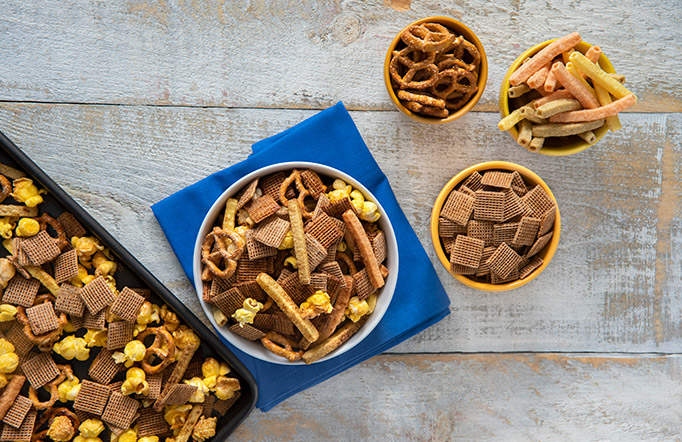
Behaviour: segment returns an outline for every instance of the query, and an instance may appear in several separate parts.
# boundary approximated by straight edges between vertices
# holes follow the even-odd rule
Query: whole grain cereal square
[[[264,337],[265,333],[255,327],[248,324],[235,324],[229,327],[229,329],[231,332],[246,339],[250,341],[255,341],[260,339]]]
[[[497,248],[500,244],[505,243],[510,246],[512,246],[512,243],[519,226],[519,223],[506,223],[504,224],[498,224],[494,225],[493,232],[493,246]]]
[[[221,293],[212,299],[212,303],[218,307],[222,313],[229,317],[230,317],[234,314],[236,310],[242,308],[243,304],[246,299],[237,287],[232,287],[232,288]]]
[[[63,228],[68,238],[77,237],[81,237],[85,236],[87,232],[78,220],[69,212],[63,212],[57,219]]]
[[[315,238],[322,246],[326,250],[332,244],[336,242],[339,238],[343,237],[344,233],[338,226],[336,221],[325,213],[318,215],[318,218],[313,219],[307,223],[304,229],[305,233]]]
[[[183,378],[188,379],[192,378],[197,377],[203,378],[202,369],[201,367],[205,359],[203,351],[200,347],[194,354],[190,360],[185,371]]]
[[[521,199],[523,203],[525,215],[540,218],[550,209],[555,206],[555,203],[542,186],[537,185],[525,194]]]
[[[211,417],[213,410],[213,406],[215,402],[216,398],[217,397],[213,395],[210,395],[206,396],[203,403],[202,404],[203,408],[202,415],[207,418]]]
[[[290,228],[290,223],[281,218],[271,217],[259,225],[253,232],[253,238],[267,246],[275,249],[280,246]]]
[[[18,429],[22,424],[26,416],[32,407],[34,403],[28,398],[19,394],[14,400],[11,407],[7,411],[2,421],[6,424]]]
[[[24,238],[16,237],[12,239],[13,255],[15,255],[17,259],[19,266],[27,266],[32,265],[32,263],[28,256],[22,247]]]
[[[518,171],[513,171],[512,176],[511,189],[519,196],[524,196],[527,191],[527,187],[521,175]]]
[[[482,175],[478,172],[473,172],[462,184],[462,186],[465,186],[475,192],[482,189],[483,186],[482,181]]]
[[[136,321],[139,311],[146,299],[134,291],[127,287],[124,287],[120,292],[119,296],[116,299],[111,305],[110,312],[121,318],[125,321],[133,323]]]
[[[258,177],[252,181],[244,188],[239,197],[237,205],[237,210],[239,210],[245,206],[248,202],[252,200],[258,186]]]
[[[467,195],[475,198],[475,192],[466,186],[461,186],[458,190],[458,191]]]
[[[113,358],[113,352],[105,348],[102,348],[99,354],[95,358],[89,368],[88,373],[93,380],[102,384],[109,384],[121,368],[115,361]]]
[[[451,252],[455,242],[455,238],[453,237],[444,237],[446,238],[441,238],[443,243],[443,247],[447,255],[451,254]]]
[[[6,333],[5,338],[14,345],[15,349],[14,353],[21,357],[29,353],[33,347],[34,343],[30,341],[24,332],[21,323],[15,321],[15,323]]]
[[[473,197],[458,191],[451,192],[443,206],[440,216],[450,220],[460,225],[466,225],[469,220],[474,209],[476,199]]]
[[[272,314],[272,330],[283,335],[291,336],[295,334],[297,330],[291,320],[283,314]]]
[[[88,419],[99,419],[99,416],[88,412],[76,409],[73,409],[74,412],[81,422],[83,422]]]
[[[61,252],[59,248],[47,232],[43,230],[31,237],[23,240],[21,244],[21,249],[25,252],[29,259],[33,264],[38,266],[51,261],[57,257]]]
[[[312,273],[320,263],[322,263],[327,256],[327,249],[319,241],[309,234],[305,234],[306,250],[308,257],[309,269]]]
[[[237,276],[236,281],[238,283],[252,281],[256,279],[259,274],[264,272],[267,273],[268,267],[268,263],[266,259],[244,260],[242,258],[239,262],[236,272]]]
[[[524,212],[523,205],[520,199],[516,193],[511,190],[505,190],[505,200],[504,217],[504,221],[507,221],[523,214]]]
[[[22,363],[22,368],[27,379],[33,388],[38,389],[45,385],[57,377],[60,372],[52,357],[46,353],[42,353]]]
[[[327,276],[325,273],[317,272],[315,273],[311,273],[311,280],[310,285],[313,290],[327,292]]]
[[[137,412],[137,410],[140,404],[137,400],[117,392],[112,392],[102,415],[102,420],[117,427],[124,428],[129,428]]]
[[[281,282],[280,284],[285,291],[298,306],[307,299],[311,295],[314,293],[312,289],[309,285],[301,285],[298,272],[294,272]]]
[[[234,285],[240,292],[245,298],[251,298],[261,302],[267,301],[267,295],[260,287],[256,281],[250,281],[239,283]]]
[[[109,285],[102,276],[98,276],[92,281],[84,286],[79,293],[90,313],[94,315],[98,313],[107,306],[111,304],[116,298],[116,297]]]
[[[507,278],[514,270],[518,270],[518,264],[522,261],[522,257],[515,252],[510,246],[505,243],[502,243],[491,256],[487,261],[492,274],[493,273],[498,277],[502,279]]]
[[[230,408],[237,402],[241,395],[241,394],[238,390],[231,399],[223,400],[216,400],[213,407],[221,416],[225,416]]]
[[[113,393],[114,392],[120,392],[121,390],[122,384],[123,386],[124,381],[118,381],[107,385]]]
[[[96,330],[102,330],[106,329],[106,310],[103,309],[98,313],[94,315],[87,311],[84,312],[83,320],[83,324],[86,328]]]
[[[365,299],[377,291],[371,283],[367,274],[366,269],[363,269],[352,275],[354,281],[354,285],[357,295],[360,300],[364,300]]]
[[[68,283],[63,283],[60,287],[55,302],[55,310],[59,312],[63,312],[73,316],[82,317],[84,312],[85,306],[78,292],[80,289]]]
[[[309,192],[313,198],[317,198],[321,194],[326,191],[326,187],[323,183],[322,180],[318,174],[312,170],[307,169],[302,171],[301,171],[300,175],[303,183],[306,188]]]
[[[30,410],[25,417],[20,427],[19,428],[15,428],[7,424],[3,425],[2,432],[0,435],[0,441],[10,441],[14,442],[19,441],[27,441],[32,440],[37,414],[37,410]]]
[[[330,202],[330,204],[326,206],[322,209],[328,216],[335,218],[341,218],[343,214],[348,210],[352,210],[353,212],[357,212],[351,201],[346,195],[345,197],[341,198],[334,202]]]
[[[249,260],[253,260],[277,255],[279,250],[275,247],[271,247],[266,245],[255,239],[255,232],[250,230],[246,232],[245,239],[246,237],[245,244],[247,255]]]
[[[479,266],[482,253],[485,244],[483,240],[477,239],[462,235],[460,235],[455,239],[455,243],[451,252],[451,263],[458,264],[469,267],[478,268]]]
[[[543,259],[538,256],[532,256],[526,265],[521,268],[519,272],[519,279],[523,279],[527,277],[536,269],[543,263]]]
[[[490,268],[487,261],[492,255],[495,251],[497,247],[485,247],[482,254],[480,266],[476,270],[476,276],[484,276],[490,274]]]
[[[324,213],[324,208],[331,204],[330,200],[329,199],[325,194],[321,194],[318,199],[314,210],[312,214],[312,218],[310,219],[314,219],[316,218],[322,213]]]
[[[133,334],[135,327],[134,323],[123,321],[117,321],[108,323],[107,338],[107,350],[114,350],[124,348],[126,344],[133,340]]]
[[[132,288],[130,289],[144,298],[147,299],[149,299],[151,295],[151,290],[147,288]]]
[[[275,213],[280,207],[274,199],[268,195],[263,195],[255,200],[251,200],[244,208],[250,217],[255,223],[259,223]]]
[[[2,296],[3,303],[8,303],[25,307],[31,307],[33,304],[39,288],[41,284],[37,279],[26,279],[19,275],[15,275],[10,281]]]
[[[140,416],[137,421],[138,431],[138,437],[157,436],[163,434],[170,430],[170,428],[164,418],[164,413],[155,411],[152,406],[150,407],[139,409]]]
[[[195,392],[197,388],[196,386],[184,384],[174,384],[170,389],[165,401],[164,404],[169,405],[183,405],[187,403],[191,397]]]
[[[539,237],[528,252],[526,256],[529,258],[535,255],[541,251],[549,242],[553,236],[553,232],[549,232],[543,236]]]
[[[59,321],[55,313],[53,304],[49,301],[26,309],[26,313],[32,332],[36,335],[42,335],[58,328],[59,328]]]
[[[84,411],[98,416],[102,416],[107,404],[111,391],[109,386],[87,380],[83,380],[79,391],[74,402],[73,407],[74,409]]]
[[[163,378],[161,373],[145,376],[149,386],[149,393],[147,396],[148,399],[159,399],[162,387],[162,380]]]
[[[541,216],[540,221],[540,225],[538,231],[538,236],[544,235],[553,229],[556,217],[556,213],[557,209],[555,205]]]
[[[454,238],[458,234],[467,234],[467,226],[458,224],[448,219],[443,217],[439,217],[438,224],[438,235],[441,237],[449,237]]]
[[[522,217],[512,242],[510,245],[516,247],[530,245],[534,243],[537,236],[541,220],[536,218],[528,217]]]
[[[59,254],[53,263],[54,269],[54,278],[56,283],[59,284],[65,282],[78,275],[78,257],[75,249]]]
[[[386,259],[387,253],[386,237],[383,231],[378,231],[376,235],[371,239],[371,244],[372,244],[375,256],[378,263],[382,263]]]
[[[283,183],[288,176],[282,171],[271,174],[260,179],[260,187],[264,195],[268,195],[274,200],[280,202],[280,190]]]
[[[345,287],[346,285],[343,273],[341,267],[337,261],[333,261],[319,266],[318,270],[336,278],[341,280],[340,286]]]
[[[254,316],[253,323],[253,327],[263,332],[267,332],[273,330],[275,320],[273,315],[268,313],[259,313]],[[238,326],[240,324],[234,324]]]
[[[507,277],[503,278],[500,277],[495,273],[491,271],[490,276],[490,280],[491,284],[500,284],[518,280],[519,278],[519,270],[516,266],[510,273]]]
[[[450,265],[450,272],[453,274],[458,275],[473,275],[476,273],[477,269],[473,267],[464,266],[457,264],[455,264],[451,262]]]
[[[504,212],[506,196],[504,192],[490,192],[492,191],[477,190],[474,206],[474,220],[484,220],[501,222],[504,221]]]
[[[219,278],[214,278],[211,282],[209,299],[230,288],[237,283],[237,278],[236,271],[231,277],[227,279]]]
[[[489,186],[499,188],[510,189],[513,179],[513,174],[508,172],[496,171],[486,171],[483,175],[481,180],[481,184],[485,186]]]

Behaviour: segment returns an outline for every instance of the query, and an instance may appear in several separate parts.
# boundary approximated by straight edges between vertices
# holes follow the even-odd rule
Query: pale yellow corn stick
[[[571,50],[566,51],[561,54],[564,65],[565,64],[569,61],[569,56],[576,50],[572,49],[569,49]]]
[[[4,164],[0,163],[0,174],[4,175],[8,178],[12,179],[12,180],[20,178],[26,176],[24,172],[13,168]]]
[[[599,104],[594,95],[593,95],[581,84],[579,80],[570,73],[566,68],[564,64],[560,62],[556,62],[552,67],[552,71],[554,72],[557,79],[568,91],[572,93],[577,100],[580,101],[584,108],[591,109],[598,107]]]
[[[526,83],[517,86],[513,86],[508,89],[508,97],[511,98],[517,98],[530,91],[531,89]]]
[[[28,217],[33,218],[38,216],[38,208],[36,207],[30,208],[25,206],[15,205],[0,205],[0,217],[8,216],[11,217]]]
[[[548,73],[544,83],[543,88],[546,92],[551,92],[555,91],[557,84],[556,78],[553,72],[550,70]]]
[[[604,124],[604,120],[598,120],[580,123],[554,124],[550,123],[541,125],[534,125],[532,128],[533,137],[540,137],[544,138],[551,137],[559,137],[563,136],[576,135],[583,132],[596,129]]]
[[[309,264],[303,223],[301,210],[297,200],[291,199],[287,201],[287,206],[289,213],[290,226],[294,245],[294,249],[297,265],[299,280],[302,285],[309,285],[311,282],[310,268]]]
[[[303,316],[299,308],[286,292],[272,277],[265,273],[261,273],[255,280],[259,285],[278,306],[300,331],[305,339],[311,342],[315,342],[319,338],[319,333],[311,321]]]
[[[337,348],[341,345],[360,329],[366,320],[367,316],[365,316],[355,323],[349,322],[345,324],[331,336],[319,345],[307,351],[303,354],[303,358],[306,364],[310,364],[325,356]]]
[[[597,84],[595,87],[595,91],[597,95],[597,98],[601,106],[609,105],[612,101],[611,95],[602,87]],[[622,126],[618,116],[614,115],[606,118],[606,123],[609,130],[614,131],[621,130]]]
[[[579,133],[578,136],[590,144],[594,144],[597,140],[596,136],[593,131],[585,131],[587,132]]]
[[[547,76],[550,70],[550,66],[551,60],[539,69],[534,74],[530,76],[526,82],[528,86],[534,89],[541,88],[539,87],[543,86]]]
[[[524,118],[521,113],[521,108],[515,110],[498,122],[498,128],[503,131],[507,131],[516,125],[520,121]]]
[[[561,99],[565,99],[574,98],[574,96],[568,91],[564,89],[559,89],[543,97],[539,98],[533,102],[533,105],[536,109],[541,106],[552,101]]]
[[[609,76],[614,79],[618,81],[619,83],[624,84],[626,83],[626,77],[622,74],[612,73],[608,73]]]
[[[571,99],[561,99],[552,101],[541,106],[536,109],[536,115],[541,118],[548,118],[553,115],[564,112],[582,109],[582,106],[578,100],[570,98]]]
[[[528,147],[528,150],[532,152],[536,152],[540,150],[543,146],[545,138],[541,137],[535,137],[531,139],[531,140]]]
[[[593,80],[593,84],[602,86],[606,90],[615,97],[619,99],[629,95],[634,95],[618,81],[609,75],[596,64],[592,62],[579,52],[575,52],[570,57],[570,61],[580,70]]]
[[[517,142],[522,146],[527,148],[531,140],[532,136],[531,126],[532,126],[530,121],[523,119],[518,124],[518,133]]]
[[[226,202],[224,215],[222,225],[222,229],[228,231],[233,231],[235,227],[235,218],[237,210],[238,200],[232,198],[228,198]]]
[[[570,62],[566,64],[566,69],[582,84],[585,89],[589,91],[592,96],[596,98],[596,94],[594,90],[591,85],[587,82],[580,71]]]
[[[174,438],[175,442],[188,442],[193,432],[194,428],[199,420],[203,412],[203,405],[198,404],[193,406],[180,431],[176,437]]]
[[[561,123],[580,122],[597,120],[616,115],[620,112],[633,106],[636,104],[637,100],[633,93],[606,105],[595,109],[588,109],[573,111],[555,115],[549,118],[551,123]]]
[[[547,120],[541,118],[537,116],[536,111],[530,104],[524,106],[520,108],[522,117],[536,124],[542,124],[547,123]]]
[[[576,46],[581,40],[580,34],[576,32],[560,38],[551,43],[534,55],[529,62],[522,65],[511,75],[509,81],[513,87],[524,82],[539,69],[543,66],[548,63],[558,55]]]

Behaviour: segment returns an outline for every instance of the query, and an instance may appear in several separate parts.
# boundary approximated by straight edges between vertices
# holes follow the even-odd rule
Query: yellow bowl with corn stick
[[[634,95],[623,98],[630,93],[622,84],[624,77],[616,74],[613,65],[600,49],[581,40],[578,34],[574,33],[564,37],[543,42],[527,50],[513,62],[502,81],[499,97],[499,109],[502,120],[498,126],[501,130],[505,130],[521,145],[531,151],[553,156],[564,156],[582,152],[602,139],[610,129],[614,131],[620,129],[620,123],[614,109],[621,110],[636,103]],[[532,76],[518,75],[524,68],[524,62],[529,64],[537,54],[548,54],[546,59],[540,60],[543,66],[536,71],[537,65],[527,71],[535,71]],[[607,83],[608,91],[602,85],[599,75],[608,77],[610,83],[618,83],[619,88]],[[595,65],[594,72],[586,75],[584,70]],[[596,113],[609,116],[598,119],[590,117]],[[558,80],[559,75],[567,85]],[[577,117],[580,121],[570,120]],[[581,54],[571,56],[573,52]],[[554,53],[547,53],[555,48]],[[585,54],[592,60],[586,59]]]

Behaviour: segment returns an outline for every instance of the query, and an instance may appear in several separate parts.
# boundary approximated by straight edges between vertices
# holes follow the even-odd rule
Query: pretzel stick
[[[344,319],[345,311],[350,299],[352,292],[354,280],[351,276],[345,275],[344,279],[347,286],[340,289],[337,295],[334,306],[333,311],[327,316],[326,320],[320,328],[319,333],[320,335],[317,342],[321,342],[327,339]]]
[[[633,94],[617,80],[612,77],[598,66],[598,65],[592,62],[582,54],[578,52],[576,52],[570,55],[570,61],[582,72],[592,79],[593,84],[602,86],[605,89],[615,97],[619,99],[631,94]]]
[[[233,231],[235,227],[235,217],[237,210],[238,200],[232,198],[228,198],[226,202],[224,215],[222,225],[222,229],[228,231]]]
[[[301,210],[296,200],[287,200],[287,206],[289,213],[290,227],[294,245],[294,251],[298,270],[299,280],[302,285],[309,285],[311,281],[310,270],[307,251]]]
[[[573,111],[555,115],[549,118],[551,123],[560,123],[581,122],[599,120],[616,115],[620,112],[633,106],[636,104],[637,100],[634,94],[630,94],[607,105],[594,109],[588,109]]]
[[[306,364],[310,364],[320,359],[339,347],[361,328],[366,321],[367,317],[366,315],[356,322],[348,322],[330,337],[317,346],[307,351],[303,354],[303,358]]]
[[[309,319],[304,318],[299,308],[287,293],[272,277],[265,273],[260,273],[256,279],[256,281],[259,285],[275,302],[285,314],[301,332],[304,338],[312,342],[316,341],[320,334]]]
[[[509,81],[513,87],[524,82],[539,69],[560,54],[567,51],[575,46],[582,40],[579,34],[576,32],[560,38],[551,43],[537,53],[526,63],[522,65],[510,76]]]
[[[197,423],[203,412],[203,405],[194,405],[187,418],[183,426],[178,434],[175,438],[175,442],[188,442]]]
[[[556,77],[567,90],[571,92],[576,99],[587,109],[592,109],[598,107],[599,104],[595,97],[580,83],[578,79],[571,74],[566,68],[564,64],[560,62],[556,62],[552,67],[552,71]]]
[[[385,282],[382,276],[373,248],[361,223],[357,216],[353,210],[347,210],[342,216],[345,223],[350,234],[353,238],[359,251],[366,269],[368,277],[373,287],[378,289],[383,286]]]
[[[0,420],[5,417],[6,413],[10,409],[20,392],[26,380],[26,377],[22,375],[14,375],[7,385],[4,391],[0,397]]]

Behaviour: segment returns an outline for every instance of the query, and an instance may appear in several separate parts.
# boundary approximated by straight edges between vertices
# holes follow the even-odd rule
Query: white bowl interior
[[[359,182],[347,174],[336,169],[325,165],[307,162],[288,162],[271,165],[252,172],[231,185],[215,202],[207,214],[202,224],[196,240],[193,258],[193,272],[197,296],[207,317],[219,335],[240,350],[251,356],[261,360],[278,364],[289,365],[295,364],[302,365],[304,361],[299,361],[292,363],[270,352],[258,341],[249,341],[238,336],[229,331],[226,326],[218,326],[212,314],[212,306],[204,301],[202,296],[203,288],[201,278],[201,248],[203,240],[212,228],[218,216],[223,209],[227,199],[233,196],[246,185],[257,177],[265,176],[282,170],[299,169],[310,169],[329,177],[340,178],[362,192],[368,200],[375,202],[381,215],[377,223],[386,236],[387,256],[384,265],[389,269],[389,275],[379,293],[376,306],[374,311],[360,330],[341,346],[316,362],[323,362],[339,355],[351,349],[363,340],[373,330],[383,317],[392,299],[397,280],[398,268],[398,251],[396,237],[389,219],[380,203],[368,189]]]

